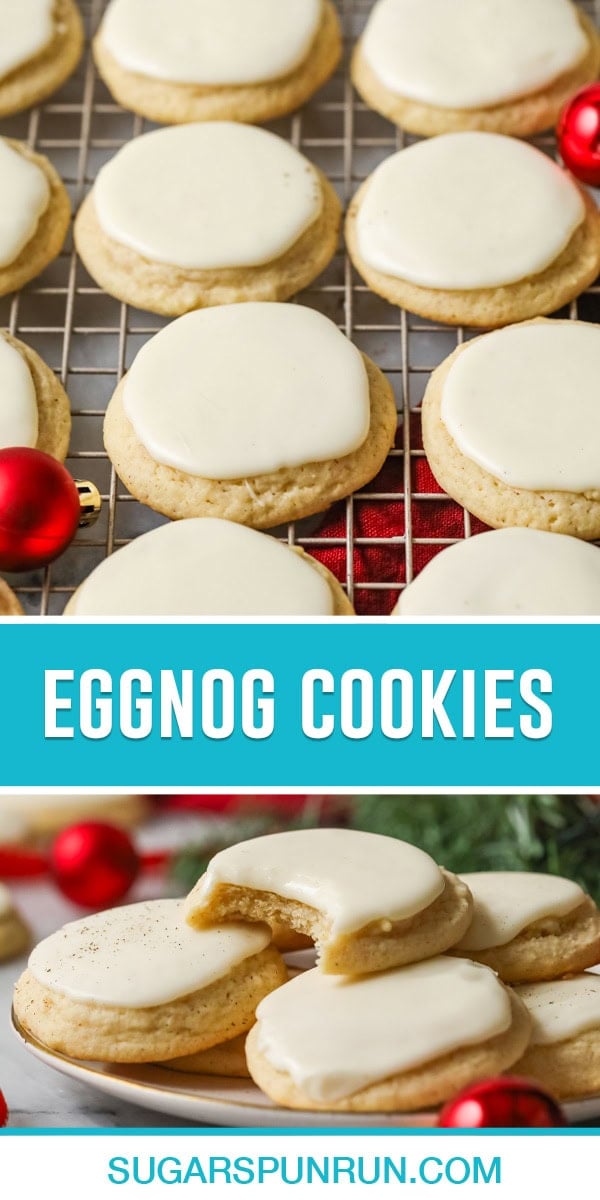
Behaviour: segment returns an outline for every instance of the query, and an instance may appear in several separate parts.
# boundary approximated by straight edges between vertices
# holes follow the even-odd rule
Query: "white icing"
[[[249,268],[268,263],[284,255],[318,218],[323,202],[321,183],[313,165],[287,142],[264,129],[228,122],[210,122],[159,129],[129,141],[99,173],[92,193],[100,225],[109,237],[150,260],[189,269]]]
[[[329,319],[312,309],[283,304],[249,303],[196,311],[174,321],[143,347],[125,380],[123,405],[138,437],[155,461],[209,479],[236,479],[346,456],[364,442],[370,425],[369,385],[362,355]]]
[[[36,232],[41,215],[47,210],[50,198],[49,184],[42,170],[15,150],[5,140],[0,138],[0,177],[2,181],[0,200],[0,267],[5,267],[13,263]]]
[[[489,969],[466,960],[444,956],[384,973],[352,978],[324,975],[317,970],[306,972],[262,1000],[257,1009],[259,1049],[273,1067],[290,1075],[295,1083],[309,1098],[323,1102],[338,1100],[372,1084],[437,1059],[455,1050],[482,1043],[508,1030],[511,1022],[511,1009],[507,991]]]
[[[178,83],[202,85],[234,85],[257,84],[279,78],[290,73],[306,59],[320,24],[323,0],[222,0],[111,0],[103,20],[101,35],[105,47],[123,68],[149,77]]]
[[[20,446],[35,447],[38,439],[38,412],[35,386],[28,365],[21,353],[0,336],[0,448]]]
[[[473,921],[456,948],[465,951],[478,951],[508,944],[528,926],[545,918],[560,918],[570,913],[583,903],[585,897],[580,885],[561,877],[537,873],[512,871],[508,872],[479,872],[463,874],[462,878],[471,891],[474,902]]]
[[[512,486],[536,490],[547,489],[578,492],[600,489],[600,463],[597,449],[600,444],[600,326],[567,320],[513,326],[494,332],[474,341],[457,357],[448,374],[443,389],[441,413],[444,424],[461,452],[495,477]]]
[[[562,169],[539,150],[517,139],[480,132],[461,132],[432,138],[412,145],[386,159],[371,176],[358,211],[356,228],[360,255],[372,269],[433,289],[468,290],[511,284],[541,273],[560,256],[584,218],[585,206],[578,187]]]
[[[204,875],[188,898],[186,909],[188,915],[200,910],[221,882],[276,894],[326,912],[332,936],[353,932],[379,920],[404,920],[421,912],[436,900],[444,890],[444,877],[433,859],[415,846],[394,838],[352,830],[336,829],[311,829],[272,834],[242,842],[222,851],[212,859]]]
[[[442,108],[477,109],[501,104],[548,87],[561,75],[576,66],[586,54],[589,45],[571,0],[380,0],[372,10],[361,45],[364,58],[387,89],[405,97]]]
[[[510,528],[484,533],[457,543],[438,554],[402,592],[394,613],[404,617],[437,616],[600,616],[600,551],[592,545],[571,537],[529,529]]]
[[[150,1008],[173,1001],[205,988],[226,975],[242,961],[262,951],[270,942],[270,930],[262,925],[232,924],[196,932],[183,921],[182,900],[167,899],[142,902],[113,909],[72,922],[37,945],[29,959],[29,969],[38,982],[48,988],[72,999],[128,1008]]]
[[[292,616],[333,615],[333,598],[329,584],[311,563],[272,537],[223,520],[198,518],[169,523],[141,536],[103,561],[81,585],[73,600],[72,615],[248,616],[288,615]]]
[[[529,1011],[532,1021],[531,1045],[545,1045],[561,1042],[600,1027],[600,977],[585,973],[573,978],[520,986],[515,990]]]
[[[11,895],[7,887],[0,883],[0,917],[5,916],[12,912],[13,906]]]
[[[3,79],[43,51],[53,38],[55,30],[53,15],[54,0],[2,0],[0,7],[0,79]]]

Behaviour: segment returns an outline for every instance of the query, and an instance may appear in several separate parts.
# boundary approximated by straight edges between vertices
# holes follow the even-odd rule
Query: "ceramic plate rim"
[[[219,1077],[199,1076],[194,1078],[206,1081],[209,1095],[190,1089],[191,1076],[152,1064],[120,1068],[119,1074],[106,1069],[100,1064],[73,1059],[47,1047],[23,1028],[12,1009],[11,1026],[14,1034],[26,1051],[50,1067],[89,1086],[119,1099],[156,1112],[215,1127],[262,1128],[285,1128],[371,1129],[400,1129],[431,1128],[435,1126],[436,1112],[354,1114],[300,1111],[283,1109],[264,1099],[258,1104],[251,1099],[258,1090],[251,1081],[238,1080],[240,1087],[248,1087],[251,1097],[247,1100],[209,1094],[211,1088],[217,1088]],[[566,1102],[563,1107],[569,1121],[575,1123],[600,1117],[600,1094],[578,1101]],[[125,1073],[129,1070],[135,1071],[136,1077],[132,1078]]]

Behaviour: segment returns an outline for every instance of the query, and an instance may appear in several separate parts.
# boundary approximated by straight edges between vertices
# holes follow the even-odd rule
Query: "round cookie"
[[[29,929],[20,915],[14,907],[10,893],[7,888],[0,884],[0,962],[16,957],[26,950],[30,942],[31,937]]]
[[[354,50],[351,69],[354,85],[369,106],[409,132],[426,136],[473,129],[525,138],[555,125],[566,102],[581,87],[597,78],[600,67],[600,38],[593,22],[568,0],[483,0],[460,0],[449,5],[443,0],[381,0],[372,8],[365,32]]]
[[[250,1078],[250,1073],[247,1066],[245,1048],[247,1034],[243,1033],[236,1038],[195,1054],[183,1056],[162,1063],[167,1068],[187,1074],[216,1076],[228,1078]]]
[[[0,138],[0,170],[2,174],[3,188],[0,204],[0,296],[16,291],[41,273],[59,254],[65,241],[71,214],[70,199],[59,176],[47,157],[36,153],[23,143],[12,139]]]
[[[354,611],[340,584],[324,566],[297,547],[291,548],[273,538],[233,523],[215,518],[197,518],[164,525],[139,537],[103,561],[79,587],[67,605],[65,613],[72,616],[128,615],[191,616],[349,616]]]
[[[238,1036],[252,1025],[258,1001],[287,979],[285,966],[277,951],[269,945],[271,932],[265,927],[236,926],[195,933],[184,923],[180,900],[157,900],[128,905],[73,922],[39,944],[31,954],[28,967],[15,987],[14,1010],[22,1027],[51,1049],[73,1057],[112,1062],[149,1062],[194,1053]]]
[[[4,797],[0,797],[0,847],[9,846],[19,846],[26,845],[29,839],[29,831],[28,824],[24,817],[17,811],[4,807],[3,802]]]
[[[460,876],[472,892],[474,906],[472,923],[455,947],[453,953],[470,957],[491,967],[507,983],[550,980],[568,973],[582,971],[600,961],[600,913],[593,901],[576,883],[562,877],[526,872],[476,872]]]
[[[72,0],[4,0],[0,13],[0,117],[5,117],[38,104],[60,88],[75,69],[80,59],[84,43],[83,25],[77,4]]]
[[[468,887],[451,874],[439,868],[425,852],[397,839],[345,829],[310,829],[268,835],[237,844],[218,853],[185,901],[185,916],[194,927],[201,928],[212,923],[231,919],[282,923],[315,941],[320,971],[333,974],[363,974],[437,955],[457,942],[470,923],[472,906]]]
[[[125,302],[165,316],[178,316],[198,308],[255,300],[263,301],[286,300],[318,277],[336,252],[341,216],[341,205],[328,179],[290,144],[263,129],[227,122],[204,122],[154,131],[128,142],[100,172],[75,221],[76,247],[89,273],[108,293]]]
[[[600,1093],[600,979],[596,974],[586,973],[571,978],[522,986],[516,989],[519,997],[528,1009],[532,1022],[531,1041],[523,1057],[515,1067],[515,1072],[537,1080],[560,1100],[580,1098]]]
[[[111,0],[92,47],[99,72],[117,102],[149,119],[164,124],[219,120],[259,123],[290,113],[305,103],[330,77],[339,62],[342,47],[340,26],[335,6],[328,0],[294,0],[283,5],[277,0],[178,0]]]
[[[392,615],[403,617],[446,616],[497,616],[501,617],[546,616],[600,616],[600,552],[598,548],[574,538],[533,529],[513,528],[488,532],[465,539],[439,552],[403,591]]]
[[[346,240],[353,264],[372,290],[390,301],[426,318],[452,325],[494,328],[553,312],[580,294],[600,272],[600,213],[591,197],[565,171],[532,145],[495,134],[465,132],[445,135],[414,144],[385,160],[362,185],[350,205],[346,222]]]
[[[531,1025],[524,1005],[487,969],[466,960],[438,957],[391,971],[350,980],[327,976],[316,970],[306,972],[258,1005],[256,1024],[246,1039],[247,1062],[253,1079],[272,1100],[288,1108],[332,1112],[387,1112],[417,1110],[443,1102],[474,1080],[509,1069],[526,1047]]]
[[[15,617],[24,615],[23,609],[17,597],[6,581],[0,578],[0,618],[5,617]]]
[[[27,446],[40,450],[63,462],[67,455],[71,428],[70,406],[68,396],[55,374],[31,348],[4,331],[0,336],[0,387],[4,398],[0,416],[0,447]]]
[[[196,1075],[205,1075],[238,1078],[251,1078],[247,1065],[245,1048],[247,1035],[246,1032],[236,1038],[197,1053],[166,1061],[162,1065],[173,1070]],[[287,967],[287,979],[294,978],[303,971]],[[272,944],[276,944],[274,937]]]
[[[502,329],[463,344],[433,372],[424,396],[422,414],[423,443],[431,469],[444,490],[482,520],[495,527],[520,525],[590,539],[600,538],[600,470],[594,448],[600,438],[600,412],[597,402],[597,381],[600,370],[600,326],[579,322],[542,319]]]
[[[322,510],[370,481],[380,470],[395,440],[397,414],[392,390],[381,371],[349,342],[333,323],[316,311],[296,305],[266,303],[227,306],[188,314],[159,332],[141,351],[108,405],[104,428],[105,447],[120,477],[135,497],[170,518],[216,516],[262,529],[297,520]]]
[[[102,820],[125,827],[136,826],[148,816],[151,810],[150,801],[145,796],[135,795],[43,794],[11,794],[5,793],[0,796],[0,830],[4,817],[18,820],[24,828],[27,838],[47,837],[75,822],[85,820]]]

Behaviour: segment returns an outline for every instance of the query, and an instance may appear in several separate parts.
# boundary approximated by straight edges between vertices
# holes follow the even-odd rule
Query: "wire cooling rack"
[[[300,544],[334,569],[361,614],[387,614],[404,586],[442,548],[482,527],[439,490],[428,468],[421,449],[419,407],[428,375],[469,333],[424,321],[374,296],[357,277],[342,247],[326,273],[298,299],[328,315],[386,372],[394,388],[399,414],[398,441],[383,471],[373,483],[320,518],[278,532],[292,544]],[[10,578],[28,614],[60,615],[70,594],[102,558],[141,533],[162,523],[162,519],[124,492],[102,447],[103,412],[117,383],[143,343],[165,324],[161,319],[119,303],[98,289],[77,259],[70,239],[61,257],[20,294],[0,300],[0,324],[37,350],[59,376],[71,397],[73,433],[67,466],[76,477],[94,480],[104,498],[102,517],[92,529],[81,531],[72,547],[48,570]],[[405,144],[405,136],[359,101],[349,80],[349,55],[371,9],[373,0],[337,0],[345,34],[346,52],[341,70],[300,113],[270,125],[326,172],[345,205],[376,164]],[[48,104],[0,123],[0,134],[23,139],[50,158],[63,177],[76,211],[101,165],[124,143],[153,126],[116,105],[95,73],[89,46],[77,73]],[[568,309],[573,318],[600,320],[600,287],[594,286]],[[83,0],[81,7],[89,36],[100,20],[105,0]],[[548,154],[555,151],[552,137],[535,140]],[[596,18],[598,0],[581,5]]]

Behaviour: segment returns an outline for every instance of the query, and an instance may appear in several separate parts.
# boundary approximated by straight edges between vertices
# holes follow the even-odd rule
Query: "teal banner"
[[[270,623],[108,624],[20,620],[0,626],[0,690],[1,786],[7,789],[44,787],[284,790],[459,788],[594,789],[599,785],[597,665],[600,661],[600,624],[417,624],[389,621],[332,621],[306,624]]]

